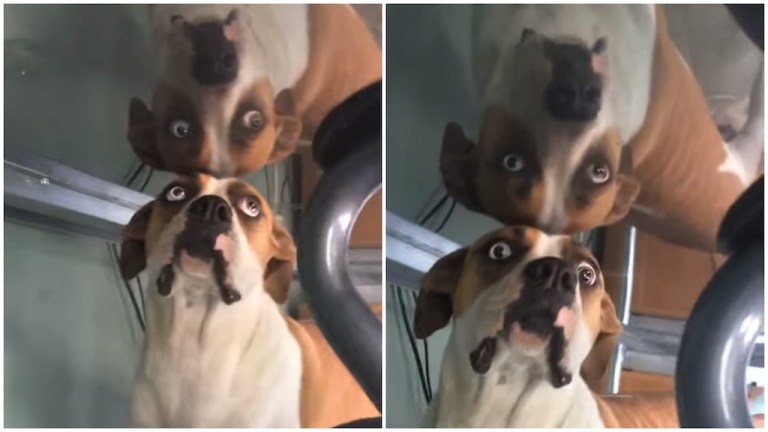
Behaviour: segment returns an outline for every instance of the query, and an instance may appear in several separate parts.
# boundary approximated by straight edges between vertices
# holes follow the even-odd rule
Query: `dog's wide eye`
[[[587,169],[587,173],[591,181],[596,184],[602,184],[606,182],[610,179],[610,170],[606,164],[600,163],[595,163],[589,165]]]
[[[258,217],[261,213],[261,208],[260,204],[258,200],[252,197],[246,197],[241,200],[240,205],[240,209],[248,216],[253,218]]]
[[[521,155],[515,154],[509,154],[504,157],[502,162],[503,166],[507,171],[515,173],[521,171],[525,166],[525,162]]]
[[[512,253],[511,248],[507,242],[500,241],[493,244],[489,250],[489,257],[494,260],[502,260],[508,258]]]
[[[246,112],[243,118],[244,125],[249,128],[255,131],[259,131],[263,128],[264,124],[264,118],[262,112],[256,110]]]
[[[166,199],[173,202],[178,201],[184,200],[186,196],[185,190],[180,186],[175,186],[169,190],[166,195]]]
[[[591,286],[595,283],[597,278],[597,274],[595,270],[591,265],[586,263],[581,263],[578,268],[579,279],[579,283],[587,286]]]
[[[177,120],[172,122],[169,128],[171,134],[177,138],[185,138],[189,134],[189,130],[190,126],[189,123],[183,120]]]

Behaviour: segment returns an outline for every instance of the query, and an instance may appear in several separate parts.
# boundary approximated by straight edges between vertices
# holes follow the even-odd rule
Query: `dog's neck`
[[[179,273],[174,281],[171,296],[161,296],[153,283],[150,287],[145,345],[134,400],[134,412],[154,412],[141,406],[158,405],[163,419],[149,418],[146,423],[157,426],[218,427],[245,425],[252,427],[299,427],[299,400],[302,363],[300,347],[291,334],[284,317],[275,303],[261,287],[240,290],[243,298],[229,305],[213,294],[217,292],[212,282],[200,282]],[[240,401],[232,406],[233,399]]]
[[[466,348],[454,328],[444,353],[440,384],[434,400],[430,405],[424,421],[424,426],[439,427],[551,427],[603,427],[596,404],[586,384],[578,374],[574,374],[573,380],[569,385],[556,389],[543,377],[542,371],[536,369],[535,365],[527,361],[523,361],[508,350],[497,353],[492,367],[486,374],[480,375],[472,369],[469,358],[471,349]]]

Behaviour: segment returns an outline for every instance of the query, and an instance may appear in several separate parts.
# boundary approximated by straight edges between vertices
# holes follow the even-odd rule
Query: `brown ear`
[[[275,252],[273,256],[269,261],[265,270],[264,283],[265,290],[273,299],[277,304],[283,304],[287,299],[288,291],[293,278],[293,274],[294,264],[296,260],[296,249],[292,238],[290,234],[280,222],[274,220],[273,237],[272,241],[275,248]]]
[[[291,90],[287,89],[281,91],[277,96],[274,103],[276,130],[275,145],[268,161],[269,164],[278,162],[294,152],[301,136],[302,128],[302,124],[296,116],[295,104]]]
[[[416,303],[414,322],[414,333],[417,338],[426,338],[436,331],[446,326],[449,322],[453,313],[452,300],[460,278],[468,248],[462,248],[443,257],[432,266],[422,280]]]
[[[156,129],[154,115],[150,109],[140,100],[136,98],[132,98],[130,102],[129,112],[128,131],[127,136],[133,150],[143,163],[160,170],[165,170],[165,165],[159,152],[158,145],[156,138]]]
[[[440,159],[440,169],[447,192],[458,202],[470,210],[483,213],[483,209],[479,202],[475,182],[477,172],[475,160],[476,156],[476,144],[465,137],[462,127],[456,123],[452,122],[446,125]]]
[[[611,360],[617,344],[618,336],[601,333],[598,336],[589,353],[582,364],[581,369],[581,375],[591,390],[598,393],[604,393],[607,388],[608,369],[609,369]]]
[[[607,293],[603,293],[601,303],[600,334],[611,335],[618,335],[622,330],[622,324],[619,320],[617,314],[616,309],[610,297]]]
[[[137,211],[126,226],[122,229],[122,236],[121,249],[119,259],[119,266],[122,278],[126,280],[135,278],[140,272],[146,268],[146,261],[145,238],[151,215],[153,202],[150,202]]]
[[[614,305],[607,293],[603,293],[601,300],[601,305],[600,330],[593,346],[585,360],[582,364],[581,371],[582,376],[590,388],[596,392],[605,392],[607,383],[607,375],[611,360],[618,340],[618,336],[622,329],[622,325],[617,316],[616,310]]]
[[[624,218],[629,212],[631,207],[638,195],[641,187],[638,181],[627,175],[621,174],[617,174],[617,190],[614,202],[611,209],[602,224],[608,225],[612,224]]]

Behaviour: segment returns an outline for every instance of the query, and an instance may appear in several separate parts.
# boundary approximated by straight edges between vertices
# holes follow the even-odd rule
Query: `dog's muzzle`
[[[505,313],[503,328],[500,334],[483,339],[479,345],[470,355],[470,362],[475,372],[483,374],[489,370],[497,347],[497,336],[509,340],[515,333],[519,335],[524,334],[526,339],[535,338],[541,341],[548,341],[546,361],[549,367],[550,381],[555,388],[561,387],[571,382],[573,375],[562,365],[567,345],[564,328],[557,324],[563,310],[574,306],[577,284],[577,277],[575,267],[562,259],[554,257],[546,257],[529,262],[523,270],[523,287],[520,297],[509,305]]]
[[[194,53],[192,64],[192,75],[201,85],[215,85],[232,83],[238,75],[239,61],[236,47],[234,43],[227,39],[224,33],[224,24],[218,20],[189,26],[189,35],[192,41]]]
[[[227,280],[229,262],[225,252],[233,247],[231,237],[233,214],[232,209],[223,198],[213,195],[207,195],[198,198],[191,203],[186,212],[187,220],[184,229],[178,234],[174,243],[174,260],[178,266],[184,257],[210,264],[213,279],[219,290],[222,299],[227,305],[240,300],[241,295]],[[174,279],[172,264],[163,268],[157,282],[160,295],[170,295],[170,285]]]

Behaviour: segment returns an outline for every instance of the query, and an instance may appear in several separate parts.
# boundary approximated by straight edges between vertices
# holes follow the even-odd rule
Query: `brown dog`
[[[136,213],[124,230],[120,265],[123,278],[132,278],[146,268],[149,280],[145,344],[133,391],[132,417],[134,425],[148,427],[330,427],[346,421],[377,415],[377,411],[313,324],[297,322],[283,314],[276,303],[284,301],[292,276],[296,251],[291,236],[274,217],[265,200],[253,187],[241,181],[197,175],[179,178],[167,186],[159,196]]]
[[[241,175],[279,161],[294,151],[300,137],[311,139],[316,129],[328,112],[356,91],[381,78],[381,55],[379,46],[362,20],[349,5],[183,5],[152,5],[151,20],[158,77],[150,108],[136,98],[130,102],[128,139],[143,162],[155,168],[185,174],[204,172],[222,176]]]
[[[604,288],[600,267],[587,249],[566,236],[549,236],[536,229],[517,226],[502,228],[485,235],[470,246],[458,250],[439,260],[424,277],[417,301],[414,325],[416,335],[423,338],[453,321],[451,334],[444,355],[439,388],[427,412],[423,425],[433,427],[678,427],[673,393],[603,397],[592,392],[577,372],[599,334],[617,334],[621,328],[613,305]]]
[[[739,157],[739,152],[722,138],[710,116],[706,102],[696,80],[668,36],[663,8],[644,5],[476,5],[473,69],[482,116],[477,144],[465,136],[458,124],[446,126],[440,165],[447,191],[468,209],[489,215],[505,224],[527,224],[552,233],[573,233],[616,222],[628,214],[633,225],[675,244],[714,251],[716,233],[725,212],[756,175]],[[762,86],[757,86],[755,95],[762,95]]]

